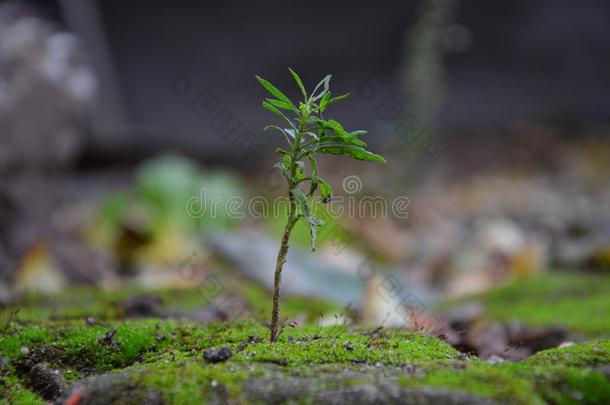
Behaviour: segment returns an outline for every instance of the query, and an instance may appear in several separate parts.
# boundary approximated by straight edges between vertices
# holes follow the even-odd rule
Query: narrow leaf
[[[328,203],[332,197],[332,189],[330,185],[325,180],[320,178],[319,181],[320,193],[321,199],[323,203]]]
[[[291,156],[288,154],[284,154],[281,161],[277,162],[274,166],[280,169],[284,175],[289,181],[290,177],[290,172]]]
[[[283,101],[267,98],[266,101],[278,108],[294,111],[294,107],[290,104]]]
[[[304,162],[300,161],[297,161],[296,164],[295,179],[298,183],[299,182],[305,177],[304,172]]]
[[[256,74],[256,78],[262,86],[274,96],[278,99],[294,107],[292,103],[289,98],[285,95],[278,89],[272,84],[268,81],[264,79],[257,75]]]
[[[310,216],[310,212],[306,196],[302,190],[302,189],[298,187],[294,187],[291,191],[291,193],[295,198],[300,209],[304,217],[308,217]]]
[[[311,169],[310,191],[309,194],[311,196],[314,194],[318,187],[318,183],[319,175],[318,170],[317,163],[316,159],[312,156],[307,157],[309,158]]]
[[[350,156],[355,159],[361,160],[372,161],[377,161],[382,163],[386,163],[385,159],[381,156],[366,150],[361,147],[353,145],[337,144],[338,145],[319,147],[321,148],[316,148],[316,152],[320,153],[333,154],[341,154]]]
[[[329,104],[331,104],[342,100],[346,98],[351,94],[347,93],[345,94],[331,98],[328,103]]]
[[[340,143],[352,144],[357,146],[366,147],[367,145],[366,143],[357,138],[342,138],[338,136],[324,136],[319,139],[321,143],[325,142]]]
[[[348,133],[338,121],[331,119],[327,121],[328,127],[334,131],[336,133],[343,138],[349,137],[350,134]]]
[[[301,91],[303,95],[305,100],[307,100],[307,94],[301,79],[297,73],[291,68],[290,67],[288,68],[291,74]]]
[[[309,217],[302,217],[309,227],[310,232],[311,244],[311,250],[313,253],[316,249],[317,235],[317,231],[316,227],[320,226],[322,225],[322,221],[312,216],[307,216]]]
[[[263,107],[277,115],[286,121],[290,126],[294,127],[294,124],[279,110],[274,106],[266,101],[262,102]]]
[[[323,113],[326,109],[329,104],[331,93],[330,91],[327,91],[321,99],[319,105],[319,109],[320,113]]]
[[[317,84],[312,93],[312,100],[315,101],[317,100],[325,94],[329,89],[329,82],[332,76],[330,74],[326,76]],[[319,94],[317,96],[315,95],[318,90],[321,87],[319,86],[323,86],[323,91]]]

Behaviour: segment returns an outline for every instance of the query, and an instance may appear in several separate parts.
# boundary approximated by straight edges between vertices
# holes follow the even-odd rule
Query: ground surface
[[[203,309],[201,293],[190,290],[170,290],[145,293],[130,288],[107,294],[88,289],[77,289],[57,297],[28,296],[19,305],[19,312],[9,318],[0,338],[0,400],[9,403],[43,403],[54,400],[72,405],[78,404],[120,402],[125,403],[338,403],[506,403],[529,404],[610,403],[610,362],[608,278],[563,276],[536,280],[501,288],[482,298],[486,305],[487,316],[499,319],[520,319],[533,325],[551,325],[562,319],[565,325],[582,336],[583,342],[560,348],[542,351],[522,361],[495,364],[459,352],[442,339],[416,332],[358,327],[286,326],[278,344],[267,343],[268,331],[254,316],[228,322],[219,321]],[[287,299],[284,303],[286,316],[309,319],[317,313],[334,310],[333,305],[304,299]],[[251,313],[266,313],[268,307],[259,290],[235,288],[246,297]]]

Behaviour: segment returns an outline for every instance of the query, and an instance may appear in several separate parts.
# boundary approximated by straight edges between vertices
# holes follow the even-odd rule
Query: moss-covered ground
[[[255,288],[240,289],[253,316],[232,321],[204,323],[167,317],[126,318],[121,302],[142,291],[129,288],[113,292],[79,289],[54,297],[28,296],[19,303],[20,310],[0,336],[0,402],[22,404],[46,402],[32,379],[31,369],[34,364],[43,364],[50,370],[59,370],[64,377],[61,400],[74,404],[94,403],[91,397],[125,403],[248,403],[252,402],[345,403],[351,399],[356,402],[437,403],[483,403],[487,400],[499,403],[532,404],[610,403],[610,343],[607,339],[610,311],[589,313],[607,308],[609,304],[591,292],[606,294],[609,287],[597,281],[589,283],[569,278],[556,280],[545,286],[538,280],[522,284],[521,288],[511,285],[492,292],[485,300],[490,315],[543,324],[560,319],[568,326],[595,335],[587,342],[539,352],[523,361],[494,364],[458,352],[443,340],[420,333],[401,330],[306,325],[286,326],[278,344],[269,344],[267,327],[257,319],[269,310],[265,293]],[[165,290],[147,293],[163,298],[159,308],[164,313],[195,310],[206,304],[196,290]],[[317,314],[337,310],[333,304],[301,298],[284,299],[284,315],[314,319]],[[578,321],[577,309],[552,317],[548,314],[553,306],[567,308],[561,301],[561,293],[573,305],[583,302],[583,315],[595,318]],[[233,356],[215,364],[203,358],[207,349],[227,347]],[[504,308],[509,299],[513,309]],[[336,402],[337,395],[345,400]]]
[[[517,281],[496,289],[483,298],[487,314],[492,317],[505,320],[516,319],[532,325],[553,325],[560,324],[574,331],[578,331],[592,337],[599,336],[610,337],[610,275],[604,274],[591,274],[587,275],[571,273],[556,273],[539,276],[531,279]]]

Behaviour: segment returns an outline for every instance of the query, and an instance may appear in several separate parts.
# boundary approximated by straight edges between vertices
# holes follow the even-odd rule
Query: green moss
[[[570,368],[561,366],[553,366],[551,367],[534,367],[526,374],[536,381],[536,389],[538,394],[547,402],[553,404],[571,404],[575,403],[596,404],[606,404],[610,403],[610,383],[606,377],[599,373],[591,370]]]
[[[534,391],[533,382],[515,376],[514,371],[503,367],[493,366],[478,362],[465,366],[464,370],[450,367],[437,368],[420,377],[403,377],[399,381],[402,385],[413,388],[418,387],[444,388],[462,391],[500,401],[504,403],[527,404],[544,404],[540,397],[533,395]]]
[[[156,334],[167,329],[169,325],[160,325],[158,321],[149,321],[127,322],[120,324],[104,326],[87,326],[83,322],[69,321],[55,323],[25,326],[15,325],[9,332],[0,337],[0,350],[10,359],[19,359],[24,357],[21,348],[26,347],[31,354],[58,367],[91,367],[101,370],[107,370],[118,367],[123,367],[133,363],[156,342]],[[116,334],[110,339],[103,340],[105,336],[116,327]]]
[[[121,323],[111,323],[106,326],[88,326],[83,323],[73,321],[60,323],[25,326],[16,325],[12,331],[0,337],[0,349],[10,358],[22,358],[20,349],[25,346],[32,352],[39,352],[42,359],[58,366],[85,366],[105,370],[124,367],[168,351],[192,352],[219,346],[227,346],[234,349],[250,341],[246,348],[234,357],[234,361],[255,362],[278,362],[298,365],[311,363],[358,362],[396,364],[422,360],[441,360],[454,359],[458,352],[442,341],[419,334],[399,331],[390,331],[384,337],[371,337],[362,333],[349,333],[344,330],[331,327],[322,328],[311,326],[287,329],[278,344],[268,344],[268,328],[256,323],[248,322],[228,324],[218,323],[203,327],[197,324],[168,320],[141,320]],[[104,335],[116,328],[116,335],[108,342],[104,342]]]
[[[555,365],[559,364],[574,367],[591,367],[610,364],[610,341],[598,341],[594,342],[589,342],[581,344],[574,344],[566,347],[551,349],[539,352],[526,360],[526,364],[537,365]]]
[[[115,292],[102,292],[89,288],[76,289],[56,297],[28,296],[21,303],[21,309],[16,318],[0,336],[0,358],[8,358],[11,363],[0,375],[0,399],[13,403],[42,403],[41,399],[22,385],[15,367],[26,358],[20,349],[27,347],[34,361],[45,361],[62,371],[67,382],[71,383],[91,373],[122,373],[141,388],[158,390],[169,403],[192,403],[221,398],[236,402],[244,401],[244,383],[250,380],[283,382],[282,378],[299,378],[322,392],[358,384],[393,383],[398,377],[404,387],[439,387],[451,390],[460,390],[499,401],[517,404],[610,403],[610,385],[607,378],[592,368],[610,364],[610,341],[603,340],[540,352],[522,363],[491,365],[475,359],[460,360],[458,353],[443,341],[417,333],[388,329],[372,335],[366,328],[346,330],[343,326],[320,327],[309,325],[285,328],[277,344],[268,343],[268,329],[260,319],[267,319],[271,307],[266,291],[247,282],[233,281],[227,285],[244,299],[254,315],[245,320],[205,325],[170,319],[141,319],[124,321],[119,302],[135,294],[154,295],[163,298],[162,311],[186,311],[204,308],[208,302],[194,290],[174,289],[149,292],[129,287]],[[567,326],[594,335],[608,334],[608,278],[552,275],[496,289],[485,300],[490,314],[502,319],[516,318],[531,324],[552,324],[559,320]],[[337,312],[341,309],[326,301],[287,297],[282,304],[283,317],[294,318],[303,314],[311,321],[321,314]],[[228,346],[235,355],[226,362],[214,365],[204,362],[202,352],[207,349]],[[414,375],[406,375],[397,370],[404,365],[415,366]],[[100,322],[90,327],[83,320],[90,315]],[[116,332],[112,338],[104,338],[114,328]],[[380,374],[371,377],[371,369]]]
[[[507,286],[495,289],[483,298],[487,313],[491,316],[502,320],[517,319],[530,325],[553,325],[560,324],[574,331],[579,331],[591,336],[610,336],[610,280],[610,276],[606,275],[553,273],[527,280],[515,282]]]
[[[347,363],[352,362],[374,364],[378,363],[387,364],[404,364],[419,361],[456,359],[458,353],[450,346],[442,341],[419,334],[393,331],[383,338],[373,338],[363,334],[342,333],[335,337],[331,334],[338,332],[332,328],[316,329],[309,327],[288,332],[293,336],[284,335],[276,345],[265,342],[250,345],[236,357],[236,360],[251,362],[272,362],[294,366],[299,366],[320,363]],[[311,339],[316,335],[321,337],[317,339]]]
[[[18,378],[13,375],[4,376],[0,374],[0,402],[4,403],[13,404],[35,405],[42,404],[40,405],[47,403],[40,396],[30,391],[22,385]]]
[[[126,371],[133,373],[131,381],[142,386],[151,387],[162,393],[164,398],[171,404],[204,403],[210,399],[210,394],[215,392],[235,398],[241,395],[241,384],[248,379],[256,375],[256,370],[252,368],[247,369],[242,366],[233,363],[209,364],[204,363],[200,356],[186,360],[172,361],[164,360],[144,366],[133,367]]]
[[[421,376],[403,377],[398,381],[405,387],[429,387],[453,389],[488,398],[504,403],[523,404],[567,404],[579,401],[589,404],[604,404],[610,402],[610,384],[604,376],[594,371],[578,369],[561,366],[541,367],[510,363],[493,365],[478,361],[472,361],[463,368],[438,367]]]

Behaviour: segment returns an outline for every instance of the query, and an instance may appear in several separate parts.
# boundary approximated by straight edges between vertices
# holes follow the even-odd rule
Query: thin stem
[[[273,306],[271,324],[271,334],[270,338],[271,342],[276,342],[280,332],[279,325],[280,308],[279,307],[281,276],[289,246],[289,238],[296,221],[294,217],[289,217],[288,221],[285,228],[277,258],[274,279]]]
[[[270,333],[270,338],[271,342],[276,342],[281,331],[279,326],[280,310],[279,304],[280,296],[281,277],[287,254],[289,247],[289,241],[292,230],[298,219],[296,201],[292,191],[293,188],[298,186],[299,182],[295,181],[297,167],[296,163],[300,152],[300,142],[304,126],[301,120],[299,124],[299,128],[296,134],[292,150],[292,154],[290,176],[288,180],[289,192],[289,208],[287,221],[282,238],[279,251],[277,257],[274,278],[273,304],[272,311]]]

